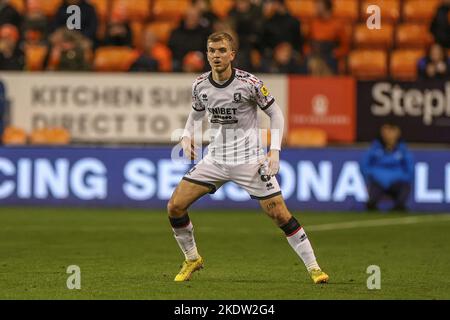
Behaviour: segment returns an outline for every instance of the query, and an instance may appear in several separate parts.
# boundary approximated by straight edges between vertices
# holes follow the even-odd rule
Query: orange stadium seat
[[[392,24],[388,23],[384,23],[381,25],[381,29],[368,29],[366,23],[362,23],[355,26],[354,33],[354,46],[361,48],[361,47],[368,48],[368,47],[375,48],[387,48],[392,47],[393,43],[393,39],[394,29]]]
[[[97,71],[120,71],[124,72],[129,70],[130,67],[133,63],[138,58],[139,54],[137,51],[128,47],[121,47],[109,46],[107,47],[101,47],[97,49],[95,53],[94,64],[94,69]]]
[[[156,35],[156,36],[158,40],[159,41],[163,43],[167,43],[170,37],[172,30],[176,27],[178,23],[175,21],[154,21],[156,22],[152,22],[145,27],[149,29]]]
[[[130,27],[132,31],[132,35],[133,39],[132,38],[133,46],[136,48],[141,49],[142,47],[142,38],[144,27],[143,23],[142,23],[138,21],[134,21],[130,23]]]
[[[65,145],[69,144],[71,139],[70,134],[67,129],[58,127],[56,128],[47,128],[37,129],[33,130],[30,136],[30,143],[34,145]]]
[[[289,131],[288,138],[288,142],[289,146],[294,147],[323,147],[327,145],[327,134],[324,130],[317,128],[304,128],[300,129],[293,129]]]
[[[393,78],[399,80],[412,80],[416,79],[417,75],[417,63],[419,59],[423,57],[425,53],[423,49],[399,49],[395,50],[391,53],[390,68],[390,73]]]
[[[95,7],[97,15],[99,19],[99,20],[104,21],[107,19],[109,12],[109,0],[89,0],[89,4],[90,3]]]
[[[39,45],[34,45],[26,44],[24,50],[25,48],[25,69],[29,71],[38,71],[43,70],[44,64],[44,60],[47,54],[48,50],[49,49],[45,46]]]
[[[351,52],[348,59],[348,65],[350,73],[356,77],[360,79],[369,79],[385,77],[387,74],[387,53],[383,50],[379,49],[375,50],[370,49],[359,49]]]
[[[190,0],[154,0],[153,11],[153,17],[157,20],[173,20],[178,21],[182,17],[189,7],[191,2]]]
[[[162,43],[157,43],[152,49],[150,53],[150,54],[154,59],[158,61],[159,66],[158,64],[159,71],[164,72],[171,72],[172,70],[172,53],[170,49],[164,44]]]
[[[333,13],[336,18],[344,19],[352,21],[356,21],[358,19],[359,15],[359,4],[358,0],[334,0],[333,5],[334,3],[334,6]]]
[[[235,1],[233,0],[212,0],[211,3],[211,8],[214,13],[220,18],[224,18],[226,17],[233,6]]]
[[[63,0],[44,0],[46,1],[38,0],[26,0],[27,2],[27,6],[28,10],[36,11],[40,11],[41,12],[45,15],[49,17],[53,17],[63,2]]]
[[[25,131],[23,129],[12,126],[7,126],[9,127],[6,127],[3,133],[2,140],[4,145],[25,145],[27,142],[27,135]]]
[[[429,26],[426,24],[409,23],[405,23],[397,26],[395,35],[395,39],[396,47],[401,48],[423,48],[429,45],[433,42],[433,37],[429,31]]]
[[[292,15],[300,19],[311,19],[315,17],[316,16],[314,0],[300,0],[302,1],[294,0],[286,0],[286,5]]]
[[[369,15],[367,12],[367,8],[371,5],[376,5],[380,8],[382,23],[387,20],[390,21],[397,21],[400,16],[400,0],[364,0],[361,4],[361,19],[365,21]]]
[[[428,23],[433,17],[435,13],[437,8],[441,1],[439,0],[404,0],[403,5],[403,17],[404,21],[409,21],[407,22],[416,21]]]
[[[23,14],[25,10],[25,7],[24,0],[9,0],[8,3],[16,9],[19,13]]]
[[[113,0],[111,11],[113,15],[116,12],[120,12],[121,15],[125,16],[128,20],[133,21],[144,21],[148,19],[150,15],[151,4],[149,0],[131,0],[133,1],[125,0]]]

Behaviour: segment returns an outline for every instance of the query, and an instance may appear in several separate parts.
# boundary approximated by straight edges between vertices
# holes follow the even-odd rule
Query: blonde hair
[[[207,42],[207,43],[212,42],[218,42],[224,40],[229,42],[232,50],[235,51],[236,51],[236,46],[235,42],[233,38],[229,33],[225,32],[215,32],[208,37]]]

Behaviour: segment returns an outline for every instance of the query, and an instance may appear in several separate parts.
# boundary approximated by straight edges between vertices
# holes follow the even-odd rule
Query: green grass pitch
[[[307,231],[321,266],[330,276],[330,284],[314,286],[301,262],[289,246],[282,232],[261,211],[191,211],[199,251],[205,260],[205,268],[194,275],[192,281],[174,284],[173,279],[183,259],[173,236],[164,210],[95,209],[1,208],[0,213],[0,299],[450,299],[450,217],[445,215],[439,216],[414,215],[414,221],[408,220],[411,215],[352,213],[294,213]],[[70,265],[78,265],[81,270],[81,290],[69,290],[66,286],[67,277],[66,269]],[[370,275],[365,272],[369,265],[378,265],[381,269],[381,290],[369,290],[365,284]],[[377,225],[358,225],[361,221],[382,221]]]

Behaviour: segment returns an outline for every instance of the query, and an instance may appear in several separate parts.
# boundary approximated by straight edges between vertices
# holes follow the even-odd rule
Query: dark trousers
[[[406,210],[406,202],[408,198],[410,191],[410,184],[405,182],[399,182],[395,183],[386,189],[374,182],[369,182],[368,186],[369,198],[367,205],[367,209],[372,210],[377,209],[377,205],[384,196],[389,196],[394,201],[394,205],[393,209],[396,210],[402,211]]]

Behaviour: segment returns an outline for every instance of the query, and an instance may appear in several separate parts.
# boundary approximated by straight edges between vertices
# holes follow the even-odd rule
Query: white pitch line
[[[369,227],[389,226],[394,225],[414,224],[419,223],[429,222],[444,221],[450,221],[450,215],[442,214],[441,215],[419,216],[415,216],[396,218],[380,219],[361,221],[362,220],[354,221],[344,222],[324,224],[305,226],[305,231],[327,231],[332,230],[347,229]]]

